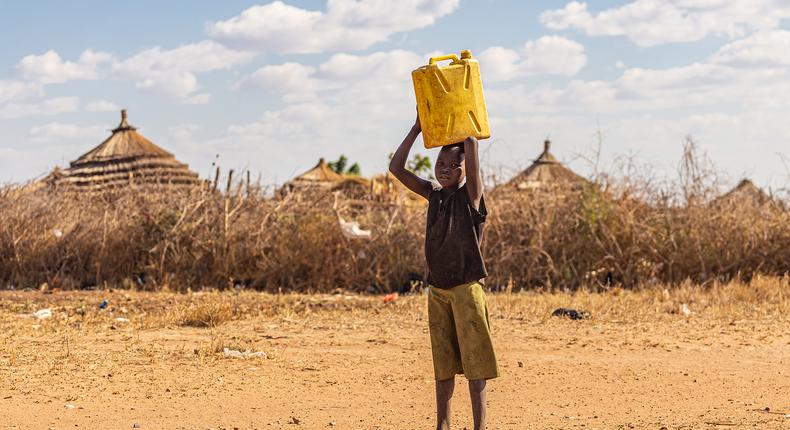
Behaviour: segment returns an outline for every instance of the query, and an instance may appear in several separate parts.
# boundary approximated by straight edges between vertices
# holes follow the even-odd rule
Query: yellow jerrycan
[[[413,71],[412,75],[417,103],[417,108],[422,130],[425,148],[431,148],[455,144],[471,136],[481,139],[490,138],[490,129],[483,92],[481,75],[478,61],[473,58],[470,51],[463,50],[460,59],[454,54],[430,58],[429,64]],[[437,62],[451,60],[449,65],[439,66]]]

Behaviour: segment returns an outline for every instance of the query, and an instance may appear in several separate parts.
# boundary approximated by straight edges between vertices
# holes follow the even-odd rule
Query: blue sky
[[[414,101],[409,72],[424,63],[429,55],[470,49],[480,59],[494,138],[482,145],[486,172],[504,181],[538,155],[545,137],[552,137],[554,153],[584,174],[593,169],[583,156],[594,151],[598,126],[604,135],[600,168],[607,169],[623,154],[651,167],[658,176],[673,176],[684,137],[691,134],[731,183],[747,175],[763,186],[784,187],[790,174],[782,157],[790,158],[790,123],[786,119],[790,102],[780,95],[790,91],[790,4],[785,0],[646,0],[582,2],[501,0],[305,1],[190,1],[159,2],[48,1],[8,3],[0,17],[0,37],[6,42],[0,56],[0,183],[25,181],[64,165],[99,143],[118,122],[118,109],[129,108],[131,122],[145,135],[206,177],[217,154],[222,168],[249,169],[268,183],[280,183],[312,166],[320,155],[332,159],[343,153],[361,164],[365,175],[383,172],[387,159],[414,119]]]

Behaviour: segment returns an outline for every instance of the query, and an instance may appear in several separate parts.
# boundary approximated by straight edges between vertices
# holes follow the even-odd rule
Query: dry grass
[[[101,326],[121,327],[116,318],[127,318],[132,326],[144,329],[188,327],[216,328],[232,321],[241,323],[259,318],[274,319],[300,324],[315,318],[325,318],[353,321],[371,314],[399,315],[402,319],[420,315],[425,305],[425,296],[421,294],[403,296],[391,304],[384,304],[381,297],[356,294],[274,294],[250,292],[168,293],[115,291],[62,292],[51,293],[7,291],[0,294],[0,314],[7,322],[22,321],[40,308],[51,308],[53,318],[40,322],[54,326],[87,328]],[[747,283],[736,281],[702,287],[688,283],[673,287],[665,285],[635,290],[615,288],[605,292],[588,291],[542,293],[534,291],[488,294],[493,318],[541,323],[551,319],[551,312],[558,307],[570,307],[591,312],[594,319],[604,321],[641,322],[660,321],[681,318],[694,318],[722,322],[737,320],[790,320],[790,281],[785,278],[758,277]],[[106,309],[99,309],[98,305],[105,298],[109,303]],[[686,315],[681,310],[684,304],[693,314]]]
[[[339,289],[374,292],[398,290],[412,274],[423,274],[422,239],[424,219],[423,209],[377,200],[340,200],[340,212],[374,232],[372,241],[352,241],[343,237],[338,228],[331,194],[307,201],[298,199],[272,200],[259,196],[228,198],[198,191],[190,193],[155,194],[131,193],[100,200],[90,197],[38,194],[19,196],[0,195],[0,284],[7,288],[51,288],[120,287],[139,290],[220,288],[250,288],[271,291],[327,292]],[[617,196],[590,186],[585,192],[551,199],[527,195],[492,195],[487,199],[491,215],[484,244],[490,287],[501,288],[511,279],[518,287],[559,289],[629,287],[660,283],[679,285],[688,279],[700,284],[737,278],[747,280],[756,274],[781,275],[790,271],[790,213],[783,210],[745,205],[740,207],[676,206],[669,204],[647,204],[623,195]]]
[[[179,325],[197,327],[215,327],[233,319],[236,316],[234,310],[230,304],[222,301],[217,302],[213,301],[202,301],[198,303],[193,303],[185,307],[182,306],[172,310],[173,318],[177,321]]]
[[[661,283],[678,285],[688,280],[701,284],[732,279],[747,280],[757,274],[780,275],[790,271],[790,213],[772,206],[736,205],[717,206],[699,205],[676,206],[667,201],[649,204],[622,194],[618,197],[591,186],[578,195],[569,195],[562,199],[547,199],[537,202],[524,195],[509,197],[506,204],[494,204],[493,219],[487,232],[485,251],[488,265],[496,285],[503,285],[510,276],[519,284],[557,288],[576,288],[584,285],[601,287],[622,286],[628,288]]]
[[[423,244],[424,208],[382,195],[351,199],[323,193],[272,199],[257,187],[243,192],[241,183],[224,193],[203,189],[157,192],[141,189],[101,195],[82,195],[41,192],[25,193],[9,186],[0,188],[0,288],[122,288],[132,290],[254,289],[275,292],[330,292],[339,289],[361,292],[386,292],[400,289],[409,278],[424,273]],[[490,275],[487,285],[497,290],[511,283],[519,288],[554,290],[632,288],[661,284],[675,287],[690,282],[704,285],[736,279],[747,281],[757,275],[781,276],[790,271],[790,214],[781,204],[757,205],[745,201],[711,205],[717,182],[701,167],[690,146],[679,180],[659,187],[648,179],[611,180],[605,175],[579,193],[488,193],[487,202],[490,214],[483,248]],[[342,236],[337,224],[337,213],[374,232],[371,240],[352,241]],[[186,310],[185,324],[211,324],[236,310],[199,309]]]

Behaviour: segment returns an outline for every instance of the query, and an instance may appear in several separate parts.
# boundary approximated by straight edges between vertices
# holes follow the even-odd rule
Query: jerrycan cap
[[[473,58],[470,50],[462,50],[460,58],[455,54],[451,54],[434,57],[430,57],[428,66],[434,66],[435,68],[437,62],[449,60],[451,61],[451,65],[460,63],[463,60],[470,60]]]

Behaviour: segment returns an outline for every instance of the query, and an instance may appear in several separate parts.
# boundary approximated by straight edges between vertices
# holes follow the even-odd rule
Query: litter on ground
[[[395,292],[396,293],[391,293],[384,296],[383,301],[385,304],[388,303],[392,302],[398,299],[399,295],[399,293]]]
[[[569,318],[573,320],[587,319],[591,317],[589,312],[574,310],[576,309],[564,308],[558,308],[553,311],[552,316],[559,317],[565,317]]]
[[[342,234],[347,238],[352,239],[371,239],[371,231],[361,229],[359,223],[352,221],[346,221],[339,217],[338,216],[338,220],[341,230]]]
[[[41,309],[37,311],[32,314],[39,320],[51,318],[52,316],[52,312],[50,309],[46,308],[47,309]]]
[[[253,352],[241,351],[227,348],[223,348],[223,355],[227,358],[241,358],[245,359],[250,358],[267,358],[267,354],[263,351]]]

